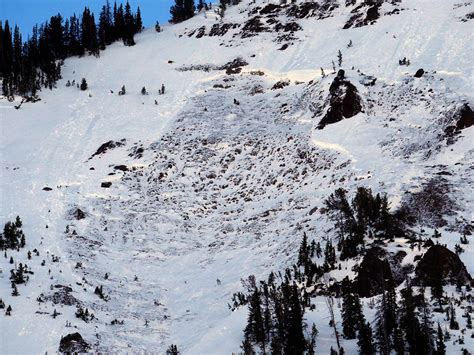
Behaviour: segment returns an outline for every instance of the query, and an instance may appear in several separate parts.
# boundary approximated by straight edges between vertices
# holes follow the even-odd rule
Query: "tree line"
[[[64,60],[68,57],[88,54],[98,56],[100,52],[113,42],[120,40],[127,46],[135,45],[134,35],[143,29],[140,7],[134,14],[127,0],[126,5],[114,3],[113,8],[107,0],[100,13],[97,22],[94,14],[87,6],[80,17],[75,14],[65,20],[59,13],[40,25],[34,25],[31,34],[25,42],[22,37],[20,30],[16,25],[12,28],[7,20],[4,24],[0,21],[0,74],[2,81],[2,92],[4,96],[11,98],[15,95],[25,96],[29,95],[34,96],[43,87],[52,89],[57,81],[61,78],[61,66]]]

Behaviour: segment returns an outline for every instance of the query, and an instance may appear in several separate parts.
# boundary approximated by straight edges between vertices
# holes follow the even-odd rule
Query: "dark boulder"
[[[101,185],[102,188],[108,188],[113,184],[110,182],[102,182]]]
[[[268,4],[259,11],[260,15],[264,15],[273,13],[277,13],[283,8],[279,5],[269,3],[271,4]]]
[[[90,345],[84,340],[80,334],[76,332],[77,333],[72,333],[65,336],[61,338],[59,349],[59,353],[85,353],[90,349]]]
[[[464,264],[460,259],[458,255],[454,253],[445,247],[440,245],[432,245],[419,261],[415,271],[418,283],[427,286],[435,286],[440,279],[449,282],[471,283],[472,279]]]
[[[113,168],[116,170],[124,171],[128,171],[128,169],[126,165],[118,165]]]
[[[244,59],[240,58],[237,58],[219,67],[219,69],[226,70],[226,74],[230,75],[233,74],[237,74],[241,72],[243,66],[249,65],[248,64]]]
[[[86,218],[86,214],[81,209],[77,208],[72,212],[72,216],[77,220],[80,220]]]
[[[46,186],[45,188],[44,186],[42,190],[45,191],[50,191],[53,189],[51,188]]]
[[[456,118],[457,118],[456,126],[457,130],[465,129],[474,125],[474,114],[472,110],[466,102],[460,109],[458,113]]]
[[[373,6],[371,6],[367,11],[365,22],[367,24],[377,20],[378,19],[380,15],[378,9],[379,11],[379,6],[375,5]]]
[[[119,140],[121,141],[109,141],[101,145],[97,150],[89,159],[89,160],[96,156],[104,154],[109,150],[125,145],[126,140],[124,139]]]
[[[419,69],[418,69],[414,75],[415,78],[421,78],[424,74],[425,73],[423,69],[421,68]]]
[[[355,86],[349,81],[344,78],[345,72],[341,68],[329,89],[329,94],[328,99],[329,103],[329,107],[324,116],[317,126],[321,129],[328,124],[339,122],[345,118],[349,118],[354,116],[362,111],[361,99]]]
[[[380,259],[376,250],[370,249],[365,255],[357,270],[357,275],[353,284],[353,290],[361,297],[370,297],[382,293],[387,287],[386,285],[392,284],[394,282],[389,262],[385,260]]]

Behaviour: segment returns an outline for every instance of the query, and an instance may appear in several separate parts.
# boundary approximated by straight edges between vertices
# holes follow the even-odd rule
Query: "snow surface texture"
[[[7,253],[34,270],[27,285],[19,285],[20,297],[11,297],[8,259],[0,257],[0,297],[14,309],[11,317],[0,316],[0,350],[7,354],[57,352],[61,336],[78,331],[97,351],[163,351],[173,342],[186,354],[238,353],[246,320],[245,308],[231,313],[227,305],[233,292],[241,290],[240,279],[254,273],[258,279],[294,263],[303,231],[317,241],[334,235],[324,215],[319,214],[323,199],[340,186],[352,192],[358,185],[387,193],[394,209],[400,204],[406,191],[417,192],[422,185],[443,176],[454,205],[440,230],[450,249],[459,241],[460,228],[473,220],[473,198],[474,128],[467,128],[450,141],[443,133],[455,111],[466,102],[473,108],[472,23],[462,20],[473,8],[471,2],[413,0],[382,5],[380,18],[370,25],[343,29],[356,5],[347,7],[344,1],[335,1],[319,15],[300,19],[279,12],[272,18],[283,24],[295,21],[302,28],[283,38],[264,15],[260,20],[269,29],[244,36],[244,24],[268,3],[243,3],[228,9],[223,22],[233,24],[224,36],[208,36],[213,25],[220,23],[212,10],[178,25],[166,26],[161,34],[149,29],[136,37],[136,46],[130,48],[116,42],[98,57],[68,58],[56,90],[41,92],[42,101],[16,109],[4,98],[0,100],[1,132],[1,193],[0,214],[2,223],[21,215],[28,244],[24,250]],[[362,98],[363,111],[355,116],[316,130],[325,110],[338,50],[342,50],[342,67]],[[94,313],[96,319],[88,323],[74,317],[76,307],[37,301],[39,294],[50,296],[59,289],[54,285],[69,285],[76,302]],[[308,323],[315,322],[319,328],[318,350],[326,354],[334,343],[324,302],[316,299],[316,311],[307,314]],[[238,58],[247,62],[235,75],[218,68]],[[474,271],[472,240],[461,256],[471,275]],[[88,91],[64,86],[68,80],[79,82],[83,76],[88,80]],[[107,141],[123,143],[101,154],[90,157]],[[354,275],[349,269],[332,271],[335,279]],[[346,353],[356,353],[356,341],[343,341]],[[107,303],[93,293],[97,285],[103,285]],[[37,248],[41,256],[26,260],[26,251]],[[77,221],[71,214],[79,207],[86,218]],[[412,78],[418,67],[426,71],[422,78]],[[412,61],[410,66],[398,65],[403,56]],[[368,75],[377,79],[374,86],[366,86]],[[466,348],[474,348],[473,340],[466,335]],[[459,346],[448,343],[448,351],[459,351]],[[164,95],[157,95],[162,83],[167,87]],[[124,324],[109,325],[113,319],[124,320]],[[123,84],[128,94],[116,95]],[[416,255],[412,251],[404,262],[410,262]],[[100,187],[102,182],[112,182],[109,188]],[[144,85],[150,95],[139,94]],[[61,315],[50,317],[55,308]],[[273,85],[284,80],[290,85]],[[321,66],[327,76],[321,77]]]

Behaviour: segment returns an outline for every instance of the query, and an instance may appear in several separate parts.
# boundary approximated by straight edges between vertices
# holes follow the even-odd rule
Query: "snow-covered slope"
[[[276,9],[269,14],[258,14],[268,3],[242,3],[227,10],[223,23],[233,24],[225,35],[209,35],[213,25],[222,26],[212,9],[178,25],[166,26],[161,34],[149,29],[137,36],[134,48],[115,43],[99,56],[67,59],[57,89],[41,92],[41,101],[14,109],[14,104],[0,99],[1,223],[21,215],[27,240],[26,248],[0,259],[0,297],[14,309],[11,317],[0,316],[0,352],[20,354],[57,351],[60,337],[78,330],[96,351],[164,351],[172,342],[189,354],[238,352],[246,319],[245,310],[231,312],[227,305],[233,292],[240,290],[240,279],[252,274],[262,278],[293,263],[304,230],[312,239],[321,240],[332,233],[325,216],[319,213],[323,199],[340,186],[352,192],[358,185],[387,193],[394,209],[403,201],[405,191],[417,192],[423,184],[443,176],[454,204],[441,230],[444,242],[453,247],[473,218],[473,126],[452,137],[444,133],[463,103],[473,104],[472,23],[461,21],[474,8],[470,2],[414,0],[382,4],[379,18],[372,24],[344,29],[358,4],[346,7],[346,1],[334,1],[312,17],[298,18]],[[327,100],[339,49],[346,78],[357,88],[362,100],[362,111],[350,118],[316,129],[327,108]],[[36,301],[57,291],[56,285],[70,286],[75,301],[95,314],[95,320],[87,323],[73,316],[77,307]],[[19,286],[20,297],[10,296],[9,257],[29,265],[34,272],[26,285]],[[322,354],[334,345],[324,304],[310,315],[317,320]],[[470,273],[474,272],[472,242],[461,256]],[[247,21],[259,15],[264,30],[245,30]],[[78,82],[84,77],[90,86],[87,91],[65,86],[67,80]],[[293,31],[275,30],[276,24],[297,23],[302,29]],[[101,154],[92,155],[108,141],[119,142]],[[109,298],[106,302],[93,293],[100,284]],[[36,248],[40,255],[28,260],[25,253]],[[426,72],[420,79],[412,76],[419,67]],[[78,221],[73,215],[78,208],[86,215]],[[238,58],[246,62],[238,65],[222,67]],[[410,59],[411,66],[398,65],[403,57]],[[128,92],[123,96],[116,95],[123,84]],[[355,349],[355,343],[347,342],[346,352]],[[157,95],[163,82],[166,94]],[[373,78],[377,79],[374,86],[364,85]],[[109,188],[100,187],[102,182],[112,182]],[[116,318],[125,324],[109,325]],[[139,94],[144,85],[150,94]],[[62,314],[51,318],[54,309]],[[474,344],[466,337],[466,346]]]

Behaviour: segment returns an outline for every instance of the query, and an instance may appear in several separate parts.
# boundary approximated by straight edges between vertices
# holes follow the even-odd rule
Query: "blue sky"
[[[11,25],[17,24],[24,36],[29,34],[34,24],[43,22],[59,12],[64,18],[71,16],[74,12],[80,15],[86,5],[95,13],[97,19],[101,8],[106,0],[0,0],[0,18],[4,23],[7,19]],[[145,28],[155,24],[157,20],[161,23],[167,22],[169,18],[169,9],[174,0],[129,0],[129,1],[134,12],[139,4]],[[113,6],[113,0],[109,0],[110,4]],[[123,4],[127,1],[123,0]]]

